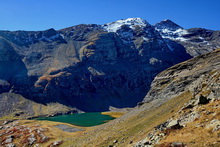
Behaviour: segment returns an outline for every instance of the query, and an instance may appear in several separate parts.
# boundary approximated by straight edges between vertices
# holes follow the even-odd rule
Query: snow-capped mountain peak
[[[122,19],[111,23],[104,24],[103,27],[105,29],[109,32],[115,32],[121,28],[121,26],[126,25],[127,25],[132,29],[137,25],[141,27],[146,27],[144,26],[150,25],[147,21],[141,18],[130,18],[126,19]]]
[[[183,28],[172,21],[168,19],[166,19],[154,25],[155,29],[159,32],[160,32],[160,33],[163,38],[167,38],[172,40],[176,40],[185,41],[187,40],[183,37],[181,36],[188,34],[187,30],[183,29]]]
[[[183,28],[172,21],[168,19],[166,19],[154,25],[156,29],[167,29],[171,31],[175,31],[179,29],[183,29]]]

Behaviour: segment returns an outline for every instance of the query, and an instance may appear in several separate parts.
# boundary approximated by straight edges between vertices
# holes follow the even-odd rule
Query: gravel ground
[[[58,128],[66,132],[72,132],[83,131],[83,129],[81,129],[73,127],[68,126],[68,125],[61,124],[59,125],[55,125],[54,127]]]

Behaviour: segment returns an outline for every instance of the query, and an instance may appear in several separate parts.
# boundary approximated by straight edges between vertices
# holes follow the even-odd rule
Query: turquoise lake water
[[[79,126],[87,127],[99,125],[114,119],[114,118],[108,115],[103,115],[99,112],[94,112],[96,113],[86,113],[74,114],[62,115],[51,117],[43,117],[35,119],[37,120],[46,120],[51,121],[62,122],[71,124]]]

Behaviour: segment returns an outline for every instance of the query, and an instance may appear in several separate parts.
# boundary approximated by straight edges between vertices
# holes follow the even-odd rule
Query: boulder
[[[205,104],[209,103],[210,99],[209,99],[206,97],[202,95],[201,94],[198,100],[198,104]]]
[[[184,127],[180,125],[178,120],[171,120],[167,126],[167,128],[174,129],[180,129]]]

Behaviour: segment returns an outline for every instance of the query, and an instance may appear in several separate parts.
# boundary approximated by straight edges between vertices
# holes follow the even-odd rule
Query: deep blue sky
[[[170,19],[185,28],[200,27],[216,30],[220,30],[220,0],[0,0],[0,30],[44,30],[50,28],[60,29],[83,23],[87,24],[91,23],[102,24],[122,19],[133,17],[140,17],[147,20],[149,23],[153,24],[165,19]]]

